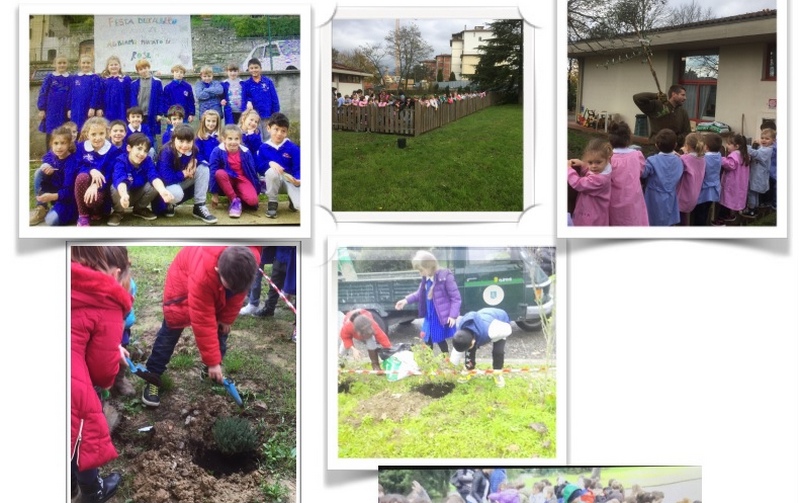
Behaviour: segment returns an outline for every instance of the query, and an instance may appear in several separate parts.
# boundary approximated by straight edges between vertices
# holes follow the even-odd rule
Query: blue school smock
[[[131,78],[125,74],[124,76],[108,77],[103,79],[104,90],[103,95],[103,116],[110,122],[116,120],[121,120],[127,123],[126,111],[130,102],[131,86]]]
[[[222,169],[232,178],[238,178],[238,175],[230,167],[228,160],[228,153],[223,144],[219,144],[211,153],[209,164],[210,172],[209,187],[209,191],[213,193],[219,193],[219,189],[216,183],[215,176],[216,171]],[[241,167],[244,174],[247,179],[253,186],[258,195],[260,184],[258,175],[256,168],[255,161],[251,152],[246,146],[240,144],[240,153]]]
[[[103,84],[100,76],[93,73],[81,73],[72,76],[69,101],[69,106],[71,114],[70,120],[76,123],[78,131],[82,130],[83,125],[88,118],[88,112],[90,108],[96,110],[101,108],[102,104],[102,98]]]
[[[50,211],[55,211],[58,216],[59,224],[66,225],[76,223],[78,216],[77,206],[74,195],[74,184],[77,173],[79,159],[75,152],[63,159],[59,159],[53,152],[48,152],[42,159],[42,163],[51,165],[55,170],[52,174],[43,178],[41,186],[43,193],[58,193],[58,199],[54,202]]]
[[[183,171],[195,156],[194,154],[179,154],[179,162],[177,168],[175,165],[175,154],[170,146],[166,145],[161,149],[156,166],[158,176],[166,186],[179,184],[185,180]]]
[[[230,91],[230,82],[228,80],[220,82],[223,87],[224,97],[226,104],[223,108],[223,119],[225,124],[234,124],[233,117],[233,111],[231,102]]]
[[[69,107],[69,99],[71,84],[71,76],[67,73],[61,74],[49,73],[42,82],[37,102],[38,111],[45,111],[45,117],[39,126],[39,131],[49,134],[55,129],[61,126],[68,121],[67,114]]]
[[[132,130],[129,124],[126,127],[126,135],[123,141],[123,145],[127,145],[127,139],[133,134],[138,132],[144,134],[149,140],[152,148],[156,148],[155,139],[148,126],[142,122],[141,129],[136,131]]]
[[[149,156],[137,167],[129,159],[129,155],[119,155],[115,160],[112,169],[113,188],[117,189],[121,183],[125,183],[129,192],[143,187],[148,183],[152,184],[158,177],[158,173],[155,164]]]
[[[288,139],[286,139],[281,144],[277,146],[271,141],[261,144],[258,150],[257,160],[258,172],[263,175],[269,168],[269,161],[278,163],[286,172],[298,180],[301,180],[300,165],[300,151],[299,147]]]
[[[273,81],[269,78],[262,74],[258,83],[251,78],[241,82],[242,91],[242,108],[246,108],[247,103],[250,102],[252,106],[259,114],[262,120],[269,118],[272,114],[280,111],[280,103]]]
[[[660,152],[647,158],[642,178],[646,180],[644,195],[650,226],[667,226],[679,223],[680,219],[677,197],[677,188],[683,172],[683,164],[679,156],[671,152],[667,153]]]
[[[175,105],[179,105],[184,109],[186,121],[189,116],[195,116],[195,100],[192,86],[183,80],[174,80],[165,85],[163,90],[164,94],[162,115],[166,115],[170,107]]]
[[[203,162],[210,165],[211,152],[220,145],[219,137],[216,132],[209,135],[207,139],[196,138],[194,143],[198,148],[198,152],[197,156],[198,162]]]
[[[697,203],[714,202],[719,201],[720,193],[721,155],[719,152],[706,152],[704,156],[705,162],[705,172],[703,181]]]
[[[259,151],[262,144],[262,139],[261,135],[260,130],[256,129],[255,133],[248,134],[243,132],[242,137],[242,144],[244,144],[253,155],[257,155]]]
[[[511,321],[508,315],[504,310],[497,308],[484,308],[477,311],[473,311],[466,314],[458,321],[456,326],[458,330],[464,329],[469,330],[475,334],[475,349],[492,342],[489,336],[489,326],[493,320],[497,320],[508,323]]]

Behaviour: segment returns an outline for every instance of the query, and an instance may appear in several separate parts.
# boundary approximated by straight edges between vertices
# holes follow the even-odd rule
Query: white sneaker
[[[246,315],[255,316],[255,314],[258,310],[259,309],[258,305],[253,305],[255,304],[248,303],[245,307],[241,308],[240,312],[238,313],[241,315]]]
[[[498,388],[503,388],[505,385],[504,377],[501,375],[496,375],[494,378],[496,384]]]

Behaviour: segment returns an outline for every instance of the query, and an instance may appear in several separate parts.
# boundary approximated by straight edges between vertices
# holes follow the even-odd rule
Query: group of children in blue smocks
[[[298,211],[300,204],[300,149],[288,138],[289,120],[280,110],[278,95],[271,80],[262,74],[259,59],[250,60],[247,67],[252,77],[245,81],[239,79],[237,65],[227,66],[228,80],[215,82],[211,69],[203,66],[200,79],[193,87],[183,80],[186,70],[180,64],[172,67],[173,81],[164,86],[151,74],[149,61],[142,59],[136,63],[137,81],[123,74],[119,57],[110,56],[102,76],[92,73],[93,63],[88,55],[80,58],[80,72],[72,76],[67,72],[68,62],[63,56],[56,59],[56,70],[44,79],[37,103],[42,132],[47,134],[48,150],[34,176],[35,207],[29,224],[89,226],[91,222],[107,217],[108,225],[118,225],[126,212],[147,220],[174,216],[176,205],[193,198],[192,216],[208,224],[216,223],[217,219],[205,205],[206,193],[212,191],[214,207],[219,204],[219,194],[229,198],[229,218],[239,218],[243,208],[258,209],[258,194],[267,193],[267,217],[277,218],[279,192],[289,193],[289,211]],[[164,117],[170,121],[157,154],[156,143]],[[191,122],[197,112],[201,121],[197,133],[184,121]],[[255,119],[256,128],[249,127]]]

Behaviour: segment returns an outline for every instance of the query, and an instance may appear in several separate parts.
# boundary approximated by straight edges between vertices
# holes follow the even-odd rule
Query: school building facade
[[[777,10],[765,10],[757,12],[652,30],[646,34],[652,54],[652,63],[662,91],[666,93],[671,84],[681,84],[686,88],[687,100],[684,106],[693,124],[714,121],[726,123],[734,132],[757,138],[763,120],[775,120],[779,127],[781,118],[777,117]],[[586,109],[624,120],[634,129],[637,114],[642,112],[633,104],[632,95],[641,92],[656,92],[657,88],[638,37],[628,37],[616,42],[584,40],[568,45],[568,56],[577,62],[578,81],[576,114]]]

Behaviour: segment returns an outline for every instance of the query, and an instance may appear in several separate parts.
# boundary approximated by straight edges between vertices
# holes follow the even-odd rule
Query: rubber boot
[[[98,477],[94,484],[89,485],[79,484],[81,495],[79,503],[103,503],[110,499],[116,492],[121,480],[121,475],[115,472],[113,472],[104,478]]]
[[[375,370],[381,370],[381,368],[378,355],[378,351],[376,350],[368,350],[368,354],[372,365],[372,369]]]

